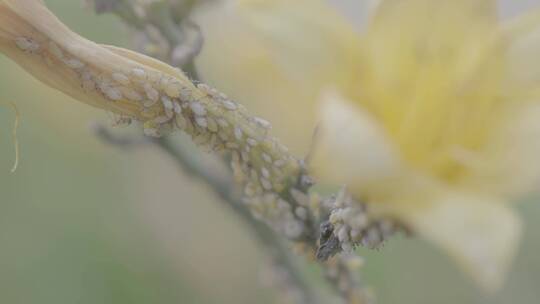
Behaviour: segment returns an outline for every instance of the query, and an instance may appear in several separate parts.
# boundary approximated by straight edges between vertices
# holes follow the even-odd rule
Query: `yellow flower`
[[[507,205],[538,189],[540,182],[540,103],[540,68],[537,57],[540,52],[540,14],[533,12],[510,21],[498,20],[496,1],[486,0],[392,0],[380,1],[364,32],[357,34],[321,1],[293,1],[241,0],[210,8],[199,16],[207,43],[198,65],[204,78],[243,103],[250,104],[276,123],[275,132],[299,150],[306,147],[316,121],[315,113],[319,112],[321,125],[313,168],[323,182],[346,185],[357,198],[367,201],[374,212],[393,217],[409,226],[416,234],[437,244],[453,257],[486,289],[493,290],[501,284],[519,240],[521,227],[519,219]]]

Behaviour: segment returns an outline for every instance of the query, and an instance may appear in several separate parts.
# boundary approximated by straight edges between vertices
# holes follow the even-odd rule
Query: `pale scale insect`
[[[40,48],[40,44],[34,40],[30,38],[24,37],[17,37],[16,39],[15,37],[15,42],[18,48],[26,52],[37,52]]]

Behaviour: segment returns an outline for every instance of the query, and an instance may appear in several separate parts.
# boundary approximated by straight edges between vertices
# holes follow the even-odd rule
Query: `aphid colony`
[[[399,228],[394,223],[389,220],[384,219],[380,220],[373,220],[369,218],[366,205],[353,200],[353,199],[344,187],[337,195],[334,200],[333,209],[329,218],[329,221],[333,226],[334,235],[336,235],[340,243],[342,250],[346,252],[352,252],[355,245],[361,245],[368,248],[376,249],[382,246],[386,240],[396,232]]]
[[[111,108],[123,114],[114,122],[120,124],[129,123],[132,119],[142,121],[145,135],[157,137],[168,131],[179,129],[192,136],[194,142],[209,151],[229,151],[232,155],[232,165],[236,178],[245,186],[246,202],[251,208],[254,215],[266,221],[273,227],[293,239],[300,237],[306,228],[305,223],[309,218],[309,199],[302,198],[300,202],[297,194],[288,202],[281,198],[285,194],[298,182],[299,162],[289,154],[286,148],[267,134],[271,127],[270,123],[261,118],[249,116],[244,108],[221,93],[205,84],[200,83],[196,85],[142,64],[119,70],[112,71],[107,67],[98,67],[84,62],[63,49],[52,40],[41,44],[30,38],[20,36],[15,42],[18,48],[30,54],[42,56],[49,66],[61,65],[73,72],[85,93],[104,98]],[[127,105],[136,109],[136,115],[124,113],[122,105]]]

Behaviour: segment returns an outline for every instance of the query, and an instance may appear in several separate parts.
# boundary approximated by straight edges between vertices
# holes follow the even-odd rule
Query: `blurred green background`
[[[92,134],[89,125],[94,122],[107,122],[107,116],[100,111],[94,110],[40,84],[4,57],[0,57],[0,103],[15,102],[22,114],[19,135],[21,150],[21,162],[17,173],[9,174],[14,159],[11,132],[15,113],[8,107],[0,107],[0,303],[18,304],[111,303],[274,303],[272,290],[264,288],[259,279],[267,260],[234,215],[228,212],[204,186],[184,176],[164,154],[150,147],[131,152],[121,151],[103,144]],[[430,246],[416,240],[394,239],[378,252],[363,252],[368,262],[363,275],[376,292],[381,303],[538,303],[540,275],[540,204],[529,202],[517,206],[526,223],[524,240],[505,287],[497,295],[484,295],[443,255]],[[96,16],[84,9],[78,0],[46,0],[49,7],[69,26],[84,36],[103,43],[128,46],[129,34],[113,16]]]

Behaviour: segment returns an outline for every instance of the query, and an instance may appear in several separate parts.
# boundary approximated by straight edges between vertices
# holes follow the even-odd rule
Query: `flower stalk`
[[[257,227],[258,235],[262,242],[280,252],[280,241],[275,239],[275,232],[295,243],[309,257],[315,257],[319,248],[319,260],[323,261],[343,250],[350,251],[367,237],[377,236],[377,241],[382,242],[393,230],[379,232],[368,225],[355,227],[360,237],[351,241],[351,233],[335,214],[349,214],[338,210],[346,206],[342,193],[327,203],[309,191],[313,183],[302,160],[295,157],[275,138],[270,135],[271,124],[264,119],[250,115],[244,107],[206,84],[192,82],[183,71],[141,54],[117,47],[96,44],[75,34],[59,21],[39,0],[5,0],[0,2],[0,50],[41,81],[85,103],[117,114],[123,122],[137,121],[141,123],[145,134],[152,137],[159,137],[172,131],[182,131],[191,136],[192,140],[204,150],[230,155],[235,182],[242,187],[244,195],[243,204],[237,203],[230,189],[235,188],[229,183],[226,192],[222,185],[196,168],[189,168],[211,185],[251,227]],[[354,274],[357,265],[344,256],[339,256],[333,260],[322,264],[329,281],[348,303],[364,303],[368,301]],[[159,140],[157,144],[173,156],[181,155],[166,140]],[[154,20],[165,23],[159,29],[170,29],[174,22],[170,14]],[[129,14],[129,18],[119,13],[127,21],[137,27],[142,25],[136,14]],[[319,245],[325,246],[328,240],[333,240],[334,247],[323,257]],[[181,42],[172,31],[164,34],[173,46]],[[279,255],[279,262],[292,269],[285,255]],[[320,232],[321,222],[326,228],[330,219],[331,229]],[[112,5],[112,9],[120,9],[124,6]],[[321,235],[325,241],[319,242]]]

